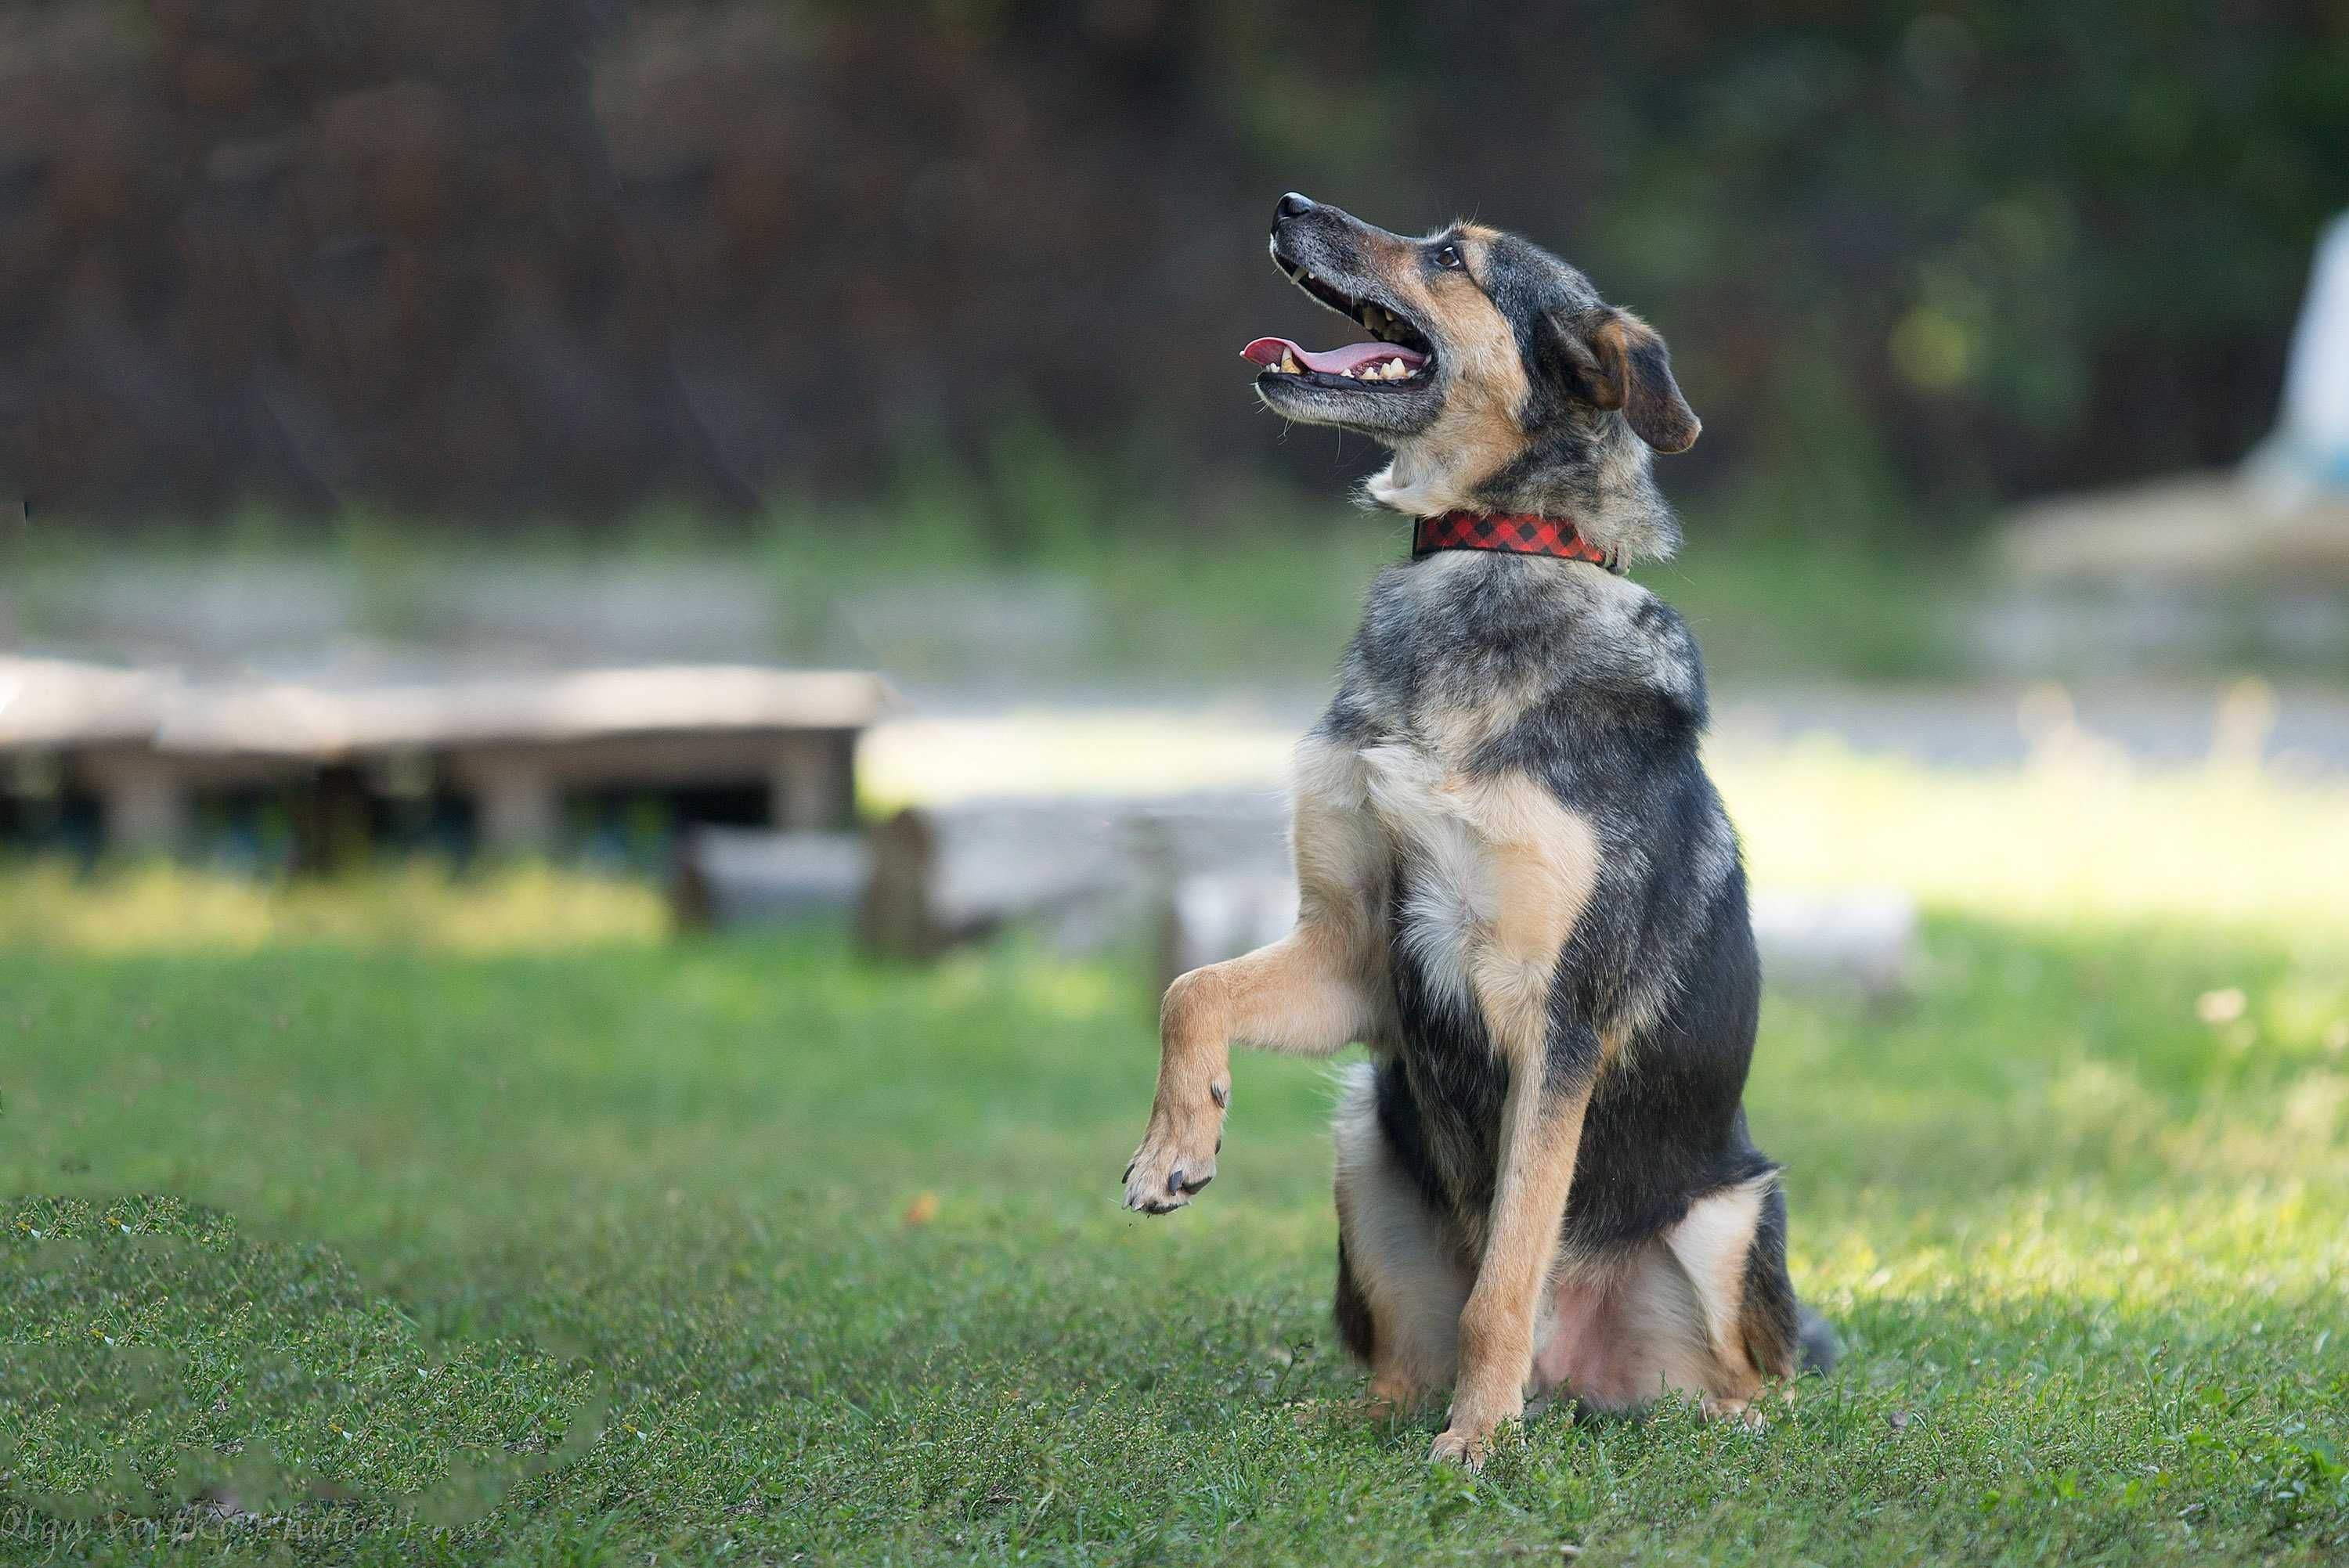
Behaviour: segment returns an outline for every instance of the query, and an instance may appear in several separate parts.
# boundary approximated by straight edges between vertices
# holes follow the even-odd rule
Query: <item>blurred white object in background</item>
[[[1182,877],[1172,887],[1161,934],[1163,982],[1192,969],[1240,955],[1282,937],[1295,925],[1299,892],[1293,877],[1279,872],[1224,872]]]
[[[2279,510],[2297,509],[2324,492],[2349,497],[2349,212],[2335,219],[2319,238],[2309,286],[2290,351],[2277,430],[2245,459],[2245,478],[2262,500]]]
[[[1905,993],[1914,981],[1920,920],[1914,899],[1898,887],[1881,886],[1820,890],[1757,887],[1751,895],[1754,930],[1768,981],[1789,988],[1848,992],[1881,1001]]]
[[[2036,498],[2012,512],[1997,541],[2006,589],[1978,607],[1969,640],[1982,668],[2011,675],[2096,676],[2140,680],[2150,675],[2261,662],[2335,676],[2349,651],[2349,214],[2341,215],[2321,233],[2289,356],[2274,431],[2235,467],[2150,478],[2090,491]]]

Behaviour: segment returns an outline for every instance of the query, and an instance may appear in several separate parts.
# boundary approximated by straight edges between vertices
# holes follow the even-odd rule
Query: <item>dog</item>
[[[1294,769],[1293,850],[1301,902],[1291,934],[1247,955],[1183,974],[1164,994],[1155,1101],[1124,1181],[1127,1207],[1156,1214],[1185,1207],[1215,1176],[1230,1097],[1232,1045],[1318,1057],[1362,1042],[1372,1059],[1343,1073],[1334,1120],[1338,1330],[1383,1408],[1408,1408],[1448,1388],[1449,1410],[1429,1458],[1477,1467],[1529,1397],[1555,1394],[1596,1410],[1635,1410],[1668,1391],[1692,1397],[1706,1414],[1759,1421],[1764,1387],[1832,1361],[1834,1338],[1791,1289],[1778,1169],[1751,1140],[1741,1099],[1756,1031],[1760,980],[1738,839],[1698,756],[1708,705],[1699,649],[1682,618],[1623,572],[1676,549],[1680,528],[1651,478],[1651,456],[1687,450],[1701,430],[1655,330],[1602,299],[1585,274],[1525,239],[1467,222],[1410,239],[1291,192],[1277,204],[1270,255],[1292,284],[1369,332],[1371,341],[1319,355],[1277,337],[1249,344],[1258,397],[1282,418],[1361,432],[1392,454],[1364,487],[1366,502],[1414,519],[1414,556],[1377,577],[1326,712],[1300,746]]]

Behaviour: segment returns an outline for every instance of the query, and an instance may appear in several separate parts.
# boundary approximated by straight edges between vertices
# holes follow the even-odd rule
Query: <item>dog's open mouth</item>
[[[1369,388],[1423,384],[1433,370],[1433,346],[1416,325],[1404,315],[1377,303],[1354,299],[1275,252],[1274,259],[1289,279],[1321,304],[1364,326],[1375,340],[1316,354],[1285,338],[1265,337],[1251,342],[1242,350],[1243,357],[1264,367],[1265,373],[1321,382],[1339,381]]]

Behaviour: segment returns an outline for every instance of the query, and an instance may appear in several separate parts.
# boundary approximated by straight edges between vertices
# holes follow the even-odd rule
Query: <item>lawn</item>
[[[860,965],[833,931],[665,941],[643,895],[533,878],[256,896],[158,873],[88,887],[22,872],[0,882],[0,1552],[28,1559],[147,1561],[158,1553],[365,1561],[1276,1563],[1581,1562],[2340,1562],[2349,1542],[2349,923],[2338,902],[2349,799],[2245,776],[2116,779],[2086,763],[1974,780],[1805,755],[1723,771],[1760,871],[1781,882],[1866,872],[1918,888],[1930,909],[1915,995],[1898,1004],[1773,994],[1748,1105],[1758,1140],[1787,1164],[1796,1285],[1837,1324],[1849,1354],[1760,1432],[1701,1424],[1683,1408],[1630,1423],[1537,1418],[1477,1479],[1423,1464],[1431,1428],[1368,1419],[1325,1316],[1331,1268],[1323,1065],[1243,1058],[1222,1176],[1194,1209],[1146,1221],[1115,1202],[1152,1081],[1154,1004],[1138,962],[1061,960],[1016,942],[920,972]]]

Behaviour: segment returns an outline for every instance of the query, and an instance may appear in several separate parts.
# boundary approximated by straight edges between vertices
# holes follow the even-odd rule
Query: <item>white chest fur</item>
[[[1436,758],[1419,748],[1402,742],[1366,747],[1358,752],[1369,814],[1395,860],[1405,869],[1405,897],[1391,915],[1431,991],[1455,1006],[1469,1004],[1474,958],[1496,913],[1493,848]]]
[[[1349,901],[1366,912],[1382,909],[1400,870],[1402,901],[1386,913],[1401,943],[1435,1000],[1481,1009],[1499,1035],[1516,1036],[1535,1026],[1526,1014],[1544,997],[1557,958],[1596,882],[1598,851],[1588,823],[1521,773],[1470,778],[1427,747],[1391,738],[1356,747],[1310,740],[1299,757],[1297,840],[1300,877],[1309,901],[1342,881],[1352,884]]]

